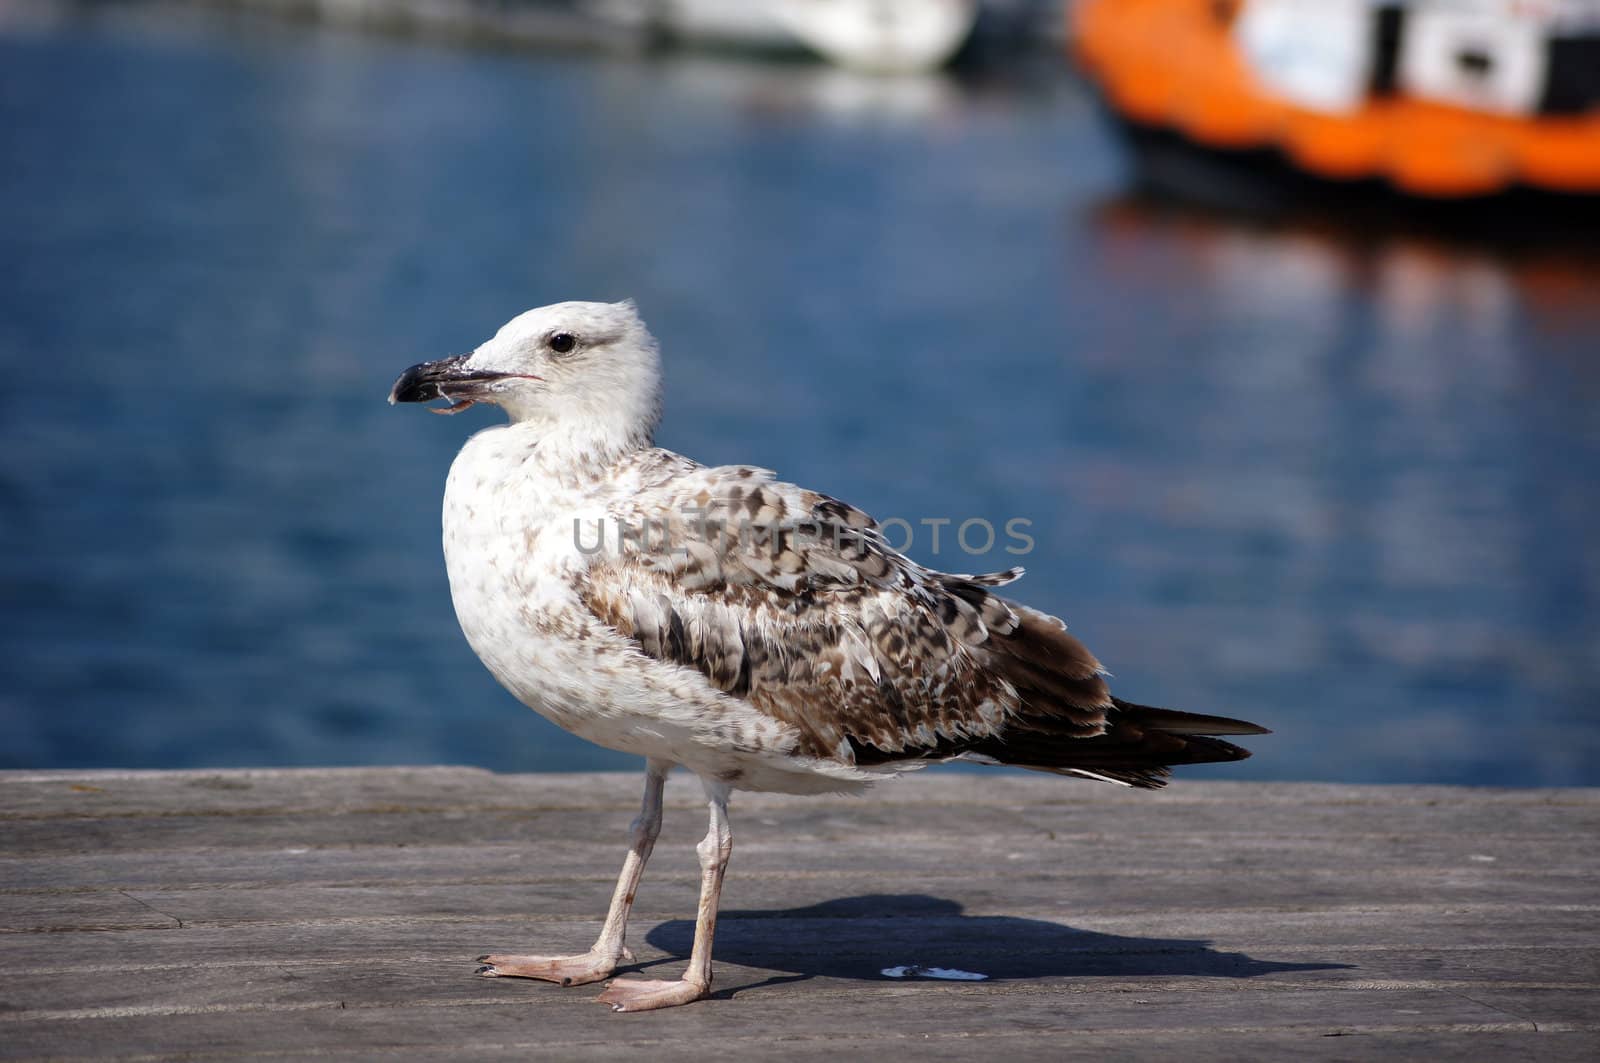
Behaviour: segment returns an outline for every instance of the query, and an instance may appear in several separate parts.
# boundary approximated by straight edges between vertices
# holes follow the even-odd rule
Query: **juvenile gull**
[[[770,471],[742,466],[708,468],[651,444],[661,410],[658,347],[630,303],[568,302],[527,311],[471,353],[408,368],[392,389],[390,403],[448,400],[453,413],[480,402],[499,405],[510,421],[472,435],[451,465],[443,499],[443,546],[455,610],[470,645],[506,689],[547,718],[589,741],[647,758],[643,804],[602,931],[589,953],[576,956],[489,955],[479,973],[581,984],[607,979],[631,956],[624,944],[626,918],[661,824],[663,779],[675,764],[697,773],[709,798],[709,831],[698,847],[702,891],[689,967],[677,982],[617,977],[598,998],[620,1012],[685,1004],[708,995],[718,897],[732,848],[727,803],[732,789],[803,793],[860,791],[874,780],[936,762],[963,758],[1155,789],[1173,765],[1242,759],[1248,752],[1214,736],[1267,733],[1252,723],[1138,705],[1110,696],[1100,664],[1058,619],[995,595],[1022,572],[956,576],[927,569],[891,549],[870,516],[831,497],[776,480]]]

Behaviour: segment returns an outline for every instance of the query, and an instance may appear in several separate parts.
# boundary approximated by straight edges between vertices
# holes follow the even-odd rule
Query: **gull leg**
[[[729,788],[726,784],[705,781],[710,813],[709,831],[697,847],[702,874],[701,890],[691,957],[683,978],[677,981],[659,981],[620,977],[612,982],[597,1000],[610,1005],[616,1011],[644,1011],[684,1004],[703,998],[709,994],[712,977],[711,955],[721,889],[732,849],[732,840],[727,811]]]
[[[627,920],[644,867],[652,851],[661,827],[663,786],[672,763],[652,758],[648,760],[641,811],[631,826],[631,843],[600,935],[588,953],[576,956],[550,957],[532,955],[494,954],[479,957],[479,974],[488,977],[521,977],[552,981],[565,986],[591,983],[610,977],[619,963],[634,958],[624,943]]]

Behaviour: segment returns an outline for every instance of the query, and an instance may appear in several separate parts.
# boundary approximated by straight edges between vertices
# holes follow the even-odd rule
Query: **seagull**
[[[568,986],[611,980],[597,1000],[621,1012],[685,1005],[709,995],[718,900],[733,846],[727,805],[732,790],[810,793],[860,792],[875,781],[939,762],[965,759],[1146,788],[1163,786],[1171,766],[1243,759],[1249,752],[1216,736],[1269,733],[1253,723],[1134,704],[1111,695],[1100,663],[1056,618],[998,595],[1022,570],[980,575],[944,574],[892,550],[873,518],[853,506],[749,466],[706,467],[652,444],[662,410],[659,348],[632,303],[563,302],[519,314],[471,353],[413,365],[394,383],[389,403],[449,402],[439,414],[497,404],[509,421],[472,434],[453,461],[443,493],[443,548],[453,603],[466,640],[498,681],[527,706],[586,741],[646,758],[643,802],[602,930],[589,952],[571,956],[493,954],[479,958],[482,976],[541,979]],[[661,825],[663,781],[675,765],[700,777],[709,807],[709,828],[698,848],[701,889],[690,960],[677,981],[612,976],[633,957],[624,942],[628,913]]]

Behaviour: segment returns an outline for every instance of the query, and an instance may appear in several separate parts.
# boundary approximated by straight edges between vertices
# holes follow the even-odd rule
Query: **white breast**
[[[590,738],[588,718],[601,714],[618,692],[593,690],[604,675],[594,646],[574,589],[585,560],[573,537],[571,519],[599,505],[578,490],[542,473],[530,444],[508,427],[485,430],[471,438],[454,461],[446,485],[443,513],[443,548],[457,617],[470,645],[497,679],[523,701],[568,729]]]

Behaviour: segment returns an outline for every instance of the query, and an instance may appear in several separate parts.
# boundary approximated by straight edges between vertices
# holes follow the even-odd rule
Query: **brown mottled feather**
[[[1021,575],[1020,570],[977,576],[943,574],[924,568],[889,548],[870,516],[835,499],[773,480],[770,472],[744,467],[705,468],[658,450],[637,457],[637,488],[621,497],[611,516],[621,526],[652,529],[647,543],[628,536],[591,558],[582,597],[599,618],[636,642],[644,654],[695,669],[718,688],[796,729],[800,753],[868,766],[969,755],[1046,771],[1083,773],[1140,786],[1160,786],[1170,764],[1238,759],[1249,754],[1210,735],[1263,733],[1256,725],[1135,705],[1110,696],[1100,664],[1059,620],[991,593]]]

